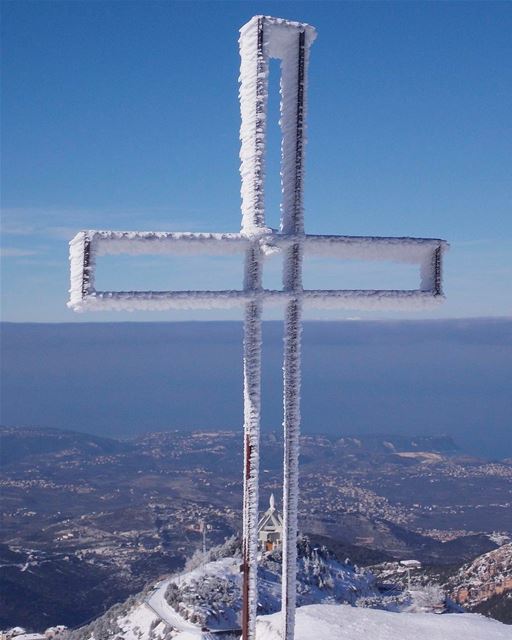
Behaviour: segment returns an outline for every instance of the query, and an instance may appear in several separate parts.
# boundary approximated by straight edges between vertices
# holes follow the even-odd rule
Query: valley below
[[[33,630],[60,623],[77,628],[157,579],[182,569],[186,559],[202,547],[204,526],[208,548],[241,531],[242,461],[242,431],[174,431],[150,433],[127,441],[61,430],[2,427],[0,491],[3,527],[0,542],[1,629],[17,624]],[[478,609],[505,622],[511,622],[509,593],[512,588],[509,543],[512,538],[512,460],[483,460],[466,454],[448,437],[358,436],[304,435],[301,440],[300,530],[315,543],[328,545],[337,555],[363,567],[399,567],[400,560],[415,559],[423,565],[411,579],[440,583],[469,610]],[[262,434],[260,509],[265,510],[272,492],[280,505],[282,456],[282,440],[278,431]],[[478,583],[480,569],[464,574],[464,567],[492,553],[490,578]]]

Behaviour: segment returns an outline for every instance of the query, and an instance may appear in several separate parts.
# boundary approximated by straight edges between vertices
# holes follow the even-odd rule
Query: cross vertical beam
[[[300,344],[302,301],[302,260],[304,237],[304,223],[302,194],[304,150],[305,86],[307,57],[306,29],[309,29],[309,45],[314,37],[314,30],[306,25],[260,16],[248,23],[241,31],[240,43],[241,57],[240,89],[241,117],[242,234],[252,243],[246,254],[245,292],[261,293],[261,265],[265,239],[273,232],[265,226],[264,181],[266,114],[268,95],[269,57],[279,58],[281,62],[281,114],[282,148],[281,172],[282,190],[280,235],[290,236],[291,241],[284,251],[283,288],[291,297],[286,301],[283,374],[284,436],[283,501],[284,509],[282,586],[283,636],[287,640],[293,639],[296,595],[296,553],[298,490],[298,454],[300,427]],[[257,543],[259,456],[259,416],[261,373],[261,301],[257,298],[246,304],[244,330],[244,486],[242,639],[254,640],[257,608]]]
[[[296,79],[287,86],[282,83],[281,123],[295,122],[295,130],[283,127],[282,187],[283,195],[281,231],[296,238],[286,251],[283,275],[283,289],[299,294],[287,302],[285,311],[283,379],[284,429],[283,497],[282,592],[282,633],[284,640],[291,640],[294,635],[296,596],[297,526],[299,467],[300,405],[301,367],[300,362],[301,340],[302,292],[302,264],[304,225],[303,204],[303,185],[305,94],[305,34],[303,29],[298,34],[296,59],[283,60],[283,75],[289,73]],[[288,108],[292,113],[285,113]],[[286,65],[291,67],[288,71]]]
[[[264,51],[264,19],[261,15],[256,22],[256,27],[246,37],[251,55],[242,57],[240,80],[241,126],[241,167],[242,223],[241,234],[248,238],[249,244],[245,254],[245,267],[244,290],[256,294],[262,290],[262,251],[257,237],[267,231],[264,225],[265,210],[264,195],[264,174],[267,92],[268,61]],[[262,299],[254,298],[245,304],[243,361],[244,383],[244,467],[243,500],[242,581],[242,640],[254,640],[257,611],[257,568],[259,504],[259,450],[260,444]],[[247,83],[247,77],[254,81]]]

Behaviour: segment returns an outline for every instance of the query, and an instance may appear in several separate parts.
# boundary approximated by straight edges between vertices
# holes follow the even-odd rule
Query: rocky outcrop
[[[512,542],[502,546],[477,558],[471,563],[463,566],[456,575],[451,578],[448,585],[452,598],[467,608],[472,608],[495,596],[501,596],[512,590]]]

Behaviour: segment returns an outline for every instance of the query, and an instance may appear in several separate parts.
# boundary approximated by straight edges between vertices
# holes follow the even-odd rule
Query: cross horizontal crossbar
[[[111,231],[83,231],[70,242],[71,284],[69,306],[77,311],[94,310],[163,310],[173,308],[221,308],[237,306],[255,300],[280,303],[300,296],[308,305],[332,308],[408,308],[429,305],[442,299],[441,282],[441,256],[448,244],[443,240],[431,238],[391,237],[376,237],[266,233],[253,237],[238,233],[133,232]],[[351,260],[382,260],[420,265],[420,288],[409,290],[306,290],[302,289],[276,290],[246,287],[242,290],[200,291],[95,291],[94,284],[96,257],[104,255],[126,254],[151,255],[219,255],[244,254],[251,246],[258,245],[263,256],[282,252],[299,242],[310,255]]]

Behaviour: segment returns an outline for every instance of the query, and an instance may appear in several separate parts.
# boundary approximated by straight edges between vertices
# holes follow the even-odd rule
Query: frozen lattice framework
[[[243,571],[244,575],[242,632],[244,640],[254,640],[257,602],[257,527],[258,523],[261,362],[261,320],[263,303],[277,302],[285,304],[284,371],[283,568],[282,591],[284,640],[292,640],[294,633],[300,406],[300,381],[301,317],[303,305],[358,309],[397,309],[426,307],[443,300],[441,277],[442,255],[448,244],[438,239],[307,235],[304,231],[303,191],[307,73],[309,50],[316,36],[314,28],[309,25],[257,15],[241,29],[240,41],[241,65],[240,82],[241,132],[242,225],[240,233],[181,233],[113,231],[82,231],[70,243],[71,276],[70,307],[77,311],[100,310],[160,310],[178,308],[244,307],[244,444]],[[102,254],[207,254],[212,255],[241,254],[245,260],[244,285],[238,290],[208,291],[96,291],[94,281],[96,261]],[[302,285],[302,260],[304,254],[343,259],[391,261],[418,265],[420,274],[418,290],[305,290]],[[264,195],[265,158],[269,62],[270,57],[281,60],[281,109],[282,153],[281,170],[282,190],[280,231],[271,230],[265,223]],[[283,288],[278,290],[263,289],[262,274],[265,257],[276,253],[283,255]]]

